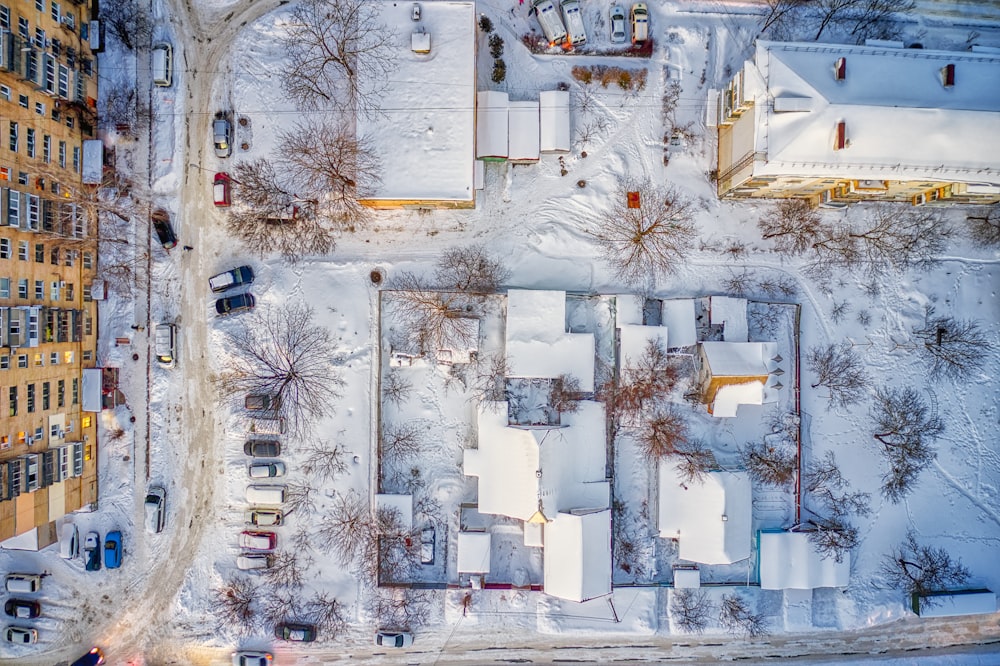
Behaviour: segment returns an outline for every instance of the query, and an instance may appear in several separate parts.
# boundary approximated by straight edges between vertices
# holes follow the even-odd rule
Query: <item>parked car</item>
[[[281,449],[280,442],[276,440],[246,440],[244,447],[244,453],[249,456],[262,458],[265,457],[276,457],[280,455]]]
[[[271,411],[279,409],[281,405],[280,396],[269,394],[253,394],[245,396],[245,409],[253,411]]]
[[[274,532],[258,531],[242,531],[239,537],[239,547],[251,550],[256,550],[260,551],[267,550],[272,550],[276,548],[277,540],[277,536]]]
[[[289,641],[308,642],[316,641],[316,628],[311,625],[292,623],[280,623],[275,626],[274,634],[276,638]]]
[[[79,533],[76,525],[72,523],[65,523],[62,528],[62,533],[60,541],[60,556],[65,559],[75,559],[79,554]]]
[[[165,519],[165,491],[162,487],[152,486],[147,493],[144,504],[146,530],[151,533],[158,533],[163,530]]]
[[[12,626],[7,626],[5,633],[5,638],[7,642],[18,644],[31,644],[36,643],[38,639],[38,635],[36,630],[32,628],[27,628]]]
[[[5,614],[11,617],[19,619],[28,619],[35,618],[40,616],[40,606],[39,602],[16,599],[8,599],[5,604],[4,609]]]
[[[228,118],[223,115],[216,118],[213,122],[213,138],[215,153],[218,158],[226,158],[230,156],[232,152],[232,137],[233,131],[232,124]]]
[[[253,509],[245,513],[245,520],[247,524],[260,527],[280,526],[282,523],[283,515],[280,511],[268,509]]]
[[[285,475],[286,471],[284,463],[280,462],[271,462],[269,463],[254,463],[248,466],[248,474],[250,478],[265,478],[280,477]]]
[[[72,663],[71,666],[98,666],[101,664],[105,663],[103,653],[99,647],[93,647],[89,652]]]
[[[241,651],[232,654],[232,662],[233,666],[267,666],[272,662],[273,657],[270,653],[264,652],[257,652]]]
[[[610,12],[611,36],[611,42],[615,44],[625,43],[627,41],[626,24],[626,16],[624,7],[620,5],[613,5]]]
[[[646,3],[634,3],[631,8],[632,40],[633,45],[643,45],[648,38],[649,17]]]
[[[246,285],[252,284],[255,279],[255,274],[250,266],[241,266],[213,276],[209,278],[209,282],[211,290],[216,293],[220,293]]]
[[[157,362],[164,367],[171,368],[175,366],[176,325],[168,323],[155,324],[154,341],[154,351]]]
[[[41,588],[42,580],[42,576],[38,574],[28,573],[10,573],[5,578],[5,588],[8,592],[28,594],[32,594],[38,592]]]
[[[218,316],[225,316],[250,311],[255,307],[255,300],[252,294],[244,293],[228,297],[224,297],[217,300],[215,305]]]
[[[123,553],[122,538],[122,533],[117,530],[108,533],[105,539],[104,550],[104,564],[107,569],[115,569],[121,566]]]
[[[534,11],[545,36],[549,43],[550,47],[558,44],[562,44],[566,39],[567,33],[555,4],[553,0],[533,0],[532,5],[532,11]]]
[[[411,19],[414,21],[420,21],[421,17],[421,7],[419,3],[413,3],[411,10]]]
[[[101,542],[99,534],[92,531],[87,534],[84,544],[84,550],[86,562],[86,571],[97,571],[101,569],[101,554],[100,550]]]
[[[273,563],[273,555],[269,554],[246,554],[237,557],[237,567],[241,570],[260,570],[270,568]]]
[[[410,647],[413,643],[413,635],[407,632],[398,632],[378,631],[375,636],[375,645],[383,647],[400,648]]]
[[[152,225],[160,243],[167,250],[174,248],[177,244],[177,239],[172,227],[169,213],[164,208],[158,208],[153,211],[151,217]]]
[[[581,46],[586,43],[587,39],[579,0],[561,0],[561,6],[569,43],[574,47]]]
[[[226,207],[231,205],[231,179],[228,173],[222,172],[215,174],[213,188],[214,205],[218,207]]]

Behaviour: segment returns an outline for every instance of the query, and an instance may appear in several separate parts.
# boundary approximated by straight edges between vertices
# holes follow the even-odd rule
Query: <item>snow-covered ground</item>
[[[796,283],[803,347],[851,340],[877,385],[912,386],[932,395],[946,430],[936,444],[937,459],[905,502],[886,503],[879,493],[881,469],[865,406],[828,409],[826,395],[802,382],[803,454],[807,462],[832,449],[854,488],[873,494],[872,515],[857,519],[862,543],[852,555],[850,588],[814,596],[811,615],[787,609],[780,593],[740,588],[768,617],[771,639],[731,640],[714,622],[705,638],[672,634],[665,588],[618,588],[612,598],[574,604],[524,590],[488,590],[436,592],[408,661],[583,658],[695,659],[877,653],[899,649],[1000,641],[999,616],[951,621],[914,619],[899,591],[880,586],[879,560],[909,530],[962,560],[972,573],[971,586],[1000,590],[1000,451],[1000,300],[1000,254],[959,239],[931,269],[889,276],[873,287],[864,276],[844,274],[819,284],[761,240],[755,224],[769,204],[718,202],[706,173],[713,168],[714,142],[703,121],[706,90],[723,82],[750,54],[758,3],[650,2],[655,48],[651,60],[593,55],[531,55],[520,38],[537,27],[526,6],[504,0],[482,0],[476,5],[505,40],[506,82],[493,85],[484,37],[480,37],[479,88],[506,90],[513,99],[537,99],[537,92],[565,83],[571,91],[574,150],[529,166],[486,165],[486,184],[473,211],[381,212],[369,228],[341,237],[333,254],[290,264],[277,257],[253,259],[226,235],[209,193],[211,174],[238,160],[273,156],[277,132],[294,124],[297,114],[281,87],[283,55],[278,39],[287,6],[238,0],[156,3],[157,35],[174,41],[176,86],[153,94],[158,116],[149,157],[151,189],[175,215],[181,243],[195,246],[192,252],[152,250],[152,293],[101,304],[101,360],[121,367],[128,406],[104,415],[98,511],[73,517],[81,531],[123,529],[126,558],[122,570],[85,573],[81,561],[65,562],[53,548],[41,553],[0,551],[0,569],[47,571],[38,647],[0,647],[0,661],[29,664],[72,659],[94,643],[105,647],[111,663],[223,663],[233,646],[270,647],[279,663],[351,658],[358,663],[397,663],[370,647],[373,624],[356,574],[295,535],[311,529],[339,493],[373,494],[380,483],[401,490],[419,476],[421,491],[452,507],[474,488],[459,466],[476,414],[468,395],[433,367],[412,368],[413,394],[405,404],[381,417],[419,424],[431,446],[411,465],[380,471],[374,457],[380,372],[378,294],[369,277],[371,270],[428,272],[443,248],[485,242],[512,266],[511,286],[609,295],[627,291],[602,261],[587,231],[623,173],[675,184],[697,200],[698,241],[677,274],[657,279],[653,296],[667,298],[722,294],[733,273],[786,277]],[[278,531],[281,545],[311,562],[301,598],[325,592],[345,605],[349,626],[341,636],[306,649],[275,645],[266,626],[246,637],[216,625],[213,590],[236,572],[237,534],[243,527],[247,424],[217,399],[211,382],[227,354],[225,333],[238,323],[213,318],[207,276],[246,262],[258,273],[252,289],[261,308],[292,302],[309,304],[337,345],[334,363],[345,384],[333,412],[315,426],[319,438],[345,445],[348,471],[317,489],[315,513],[294,515]],[[902,343],[930,304],[938,313],[981,320],[995,346],[980,372],[963,382],[928,380],[923,363]],[[974,29],[977,43],[1000,46],[1000,14],[981,7],[926,0],[907,32],[932,48],[964,48]],[[653,478],[627,442],[616,451],[616,494],[630,506],[653,505]],[[648,68],[647,85],[637,93],[578,83],[569,72],[578,63]],[[180,324],[180,361],[172,371],[147,365],[148,337],[128,326],[167,320]],[[678,120],[694,128],[684,147],[664,166],[662,99],[666,85],[681,80]],[[210,150],[209,118],[223,108],[249,119],[248,127],[238,127],[233,158],[219,161]],[[167,528],[160,536],[143,534],[139,502],[149,482],[167,487]],[[592,46],[610,46],[604,5],[583,1]],[[510,575],[534,582],[538,570],[515,535],[508,550]],[[288,485],[309,482],[302,469],[304,442],[285,441]],[[1000,662],[1000,653],[931,656],[926,663],[983,664]],[[725,432],[727,424],[707,424],[704,430],[733,449],[748,432]],[[863,216],[863,205],[826,216]],[[457,516],[441,513],[441,523],[457,527]],[[132,346],[113,346],[119,336],[133,337]],[[917,662],[908,657],[882,663],[904,666]],[[867,663],[867,658],[848,657],[838,663]]]

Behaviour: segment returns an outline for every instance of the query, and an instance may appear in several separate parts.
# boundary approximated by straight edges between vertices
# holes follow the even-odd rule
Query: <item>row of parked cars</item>
[[[277,458],[282,453],[279,440],[263,439],[251,439],[244,442],[244,454],[252,458],[246,469],[250,482],[283,477],[286,472],[284,463],[277,460],[263,460]],[[274,532],[257,530],[244,530],[239,536],[239,547],[244,550],[237,558],[237,567],[242,570],[257,570],[269,568],[273,563],[273,551],[277,545],[277,536]],[[258,506],[279,507],[284,503],[286,486],[252,483],[246,487],[246,500],[253,506],[247,520],[256,527],[262,524],[281,525],[280,509],[265,509]],[[246,403],[258,406],[271,406],[271,396],[247,396]]]
[[[563,45],[569,47],[578,47],[584,45],[587,40],[586,31],[581,10],[580,0],[532,0],[532,10],[536,15],[550,46]],[[633,45],[643,45],[648,39],[649,12],[646,3],[636,3],[631,6],[630,17]],[[625,10],[622,5],[616,4],[610,8],[611,42],[615,44],[624,44],[627,40]],[[561,13],[557,8],[557,1]]]
[[[209,284],[213,293],[224,293],[236,290],[254,283],[255,275],[250,266],[241,266],[213,276],[209,280]],[[254,296],[248,290],[216,299],[215,306],[217,316],[226,316],[252,310],[256,305]]]

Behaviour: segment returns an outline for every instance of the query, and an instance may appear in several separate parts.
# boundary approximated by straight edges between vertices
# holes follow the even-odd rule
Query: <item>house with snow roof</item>
[[[850,570],[849,554],[845,554],[841,561],[818,552],[810,541],[807,533],[776,530],[763,530],[758,533],[758,572],[761,589],[778,590],[809,590],[826,587],[845,587],[849,584]]]
[[[718,148],[718,192],[721,197],[803,198],[816,205],[842,206],[857,200],[909,202],[918,205],[936,202],[989,204],[1000,201],[1000,86],[1000,54],[903,48],[902,42],[879,42],[865,46],[757,41],[755,54],[717,96]]]
[[[508,291],[505,341],[507,362],[510,370],[509,377],[524,378],[555,378],[565,374],[578,378],[581,392],[588,393],[594,391],[595,371],[595,337],[589,333],[568,333],[566,323],[566,292],[541,290],[513,290]]]
[[[381,80],[360,82],[362,86],[378,91],[375,100],[379,110],[376,114],[357,114],[357,135],[370,142],[381,163],[380,181],[358,201],[364,205],[375,208],[429,207],[444,208],[471,208],[475,207],[476,93],[476,11],[474,2],[442,1],[423,4],[419,22],[411,19],[412,3],[379,2],[379,19],[391,34],[396,57],[394,69]],[[506,132],[506,115],[504,111],[503,124]]]
[[[772,369],[777,372],[778,356],[776,343],[710,341],[699,344],[699,382],[702,394],[702,402],[706,404],[709,413],[717,417],[736,417],[739,405],[760,405],[778,401],[778,392],[782,387],[777,377],[772,381]]]

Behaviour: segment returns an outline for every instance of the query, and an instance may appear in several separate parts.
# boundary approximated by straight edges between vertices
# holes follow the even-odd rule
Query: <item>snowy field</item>
[[[424,503],[413,524],[436,526],[435,565],[418,570],[415,580],[457,582],[453,552],[461,504],[475,496],[475,479],[462,475],[462,451],[474,442],[476,410],[472,394],[447,367],[422,361],[392,369],[389,319],[370,272],[429,274],[443,249],[481,242],[505,259],[512,272],[507,287],[561,290],[585,296],[579,324],[607,337],[607,296],[629,292],[603,260],[590,233],[623,174],[673,184],[694,199],[698,238],[677,273],[656,277],[650,298],[693,298],[729,294],[734,275],[793,282],[801,314],[801,348],[848,341],[863,359],[872,386],[913,387],[928,396],[944,424],[935,459],[907,498],[894,505],[879,494],[883,470],[868,414],[869,400],[833,409],[803,368],[801,401],[803,467],[832,451],[854,490],[871,493],[871,514],[854,518],[861,541],[850,557],[851,583],[844,591],[823,588],[807,600],[736,583],[755,578],[747,561],[716,571],[711,599],[737,589],[766,618],[771,637],[734,640],[713,618],[704,636],[682,635],[670,621],[668,581],[674,546],[655,533],[655,474],[626,437],[615,450],[613,487],[647,559],[645,573],[615,571],[613,596],[578,604],[524,589],[410,592],[420,618],[406,663],[477,663],[514,658],[659,661],[818,656],[814,663],[965,666],[1000,663],[996,650],[876,660],[871,656],[899,649],[1000,642],[1000,614],[957,620],[922,620],[909,613],[903,593],[882,584],[881,558],[912,530],[923,543],[946,549],[972,572],[967,587],[1000,590],[1000,252],[957,237],[930,268],[889,274],[877,280],[845,272],[817,281],[805,271],[805,260],[783,257],[761,238],[756,223],[771,203],[718,201],[707,173],[714,168],[714,134],[704,123],[707,90],[725,82],[752,51],[757,3],[650,2],[654,50],[650,59],[592,55],[531,54],[520,39],[538,27],[526,4],[482,0],[475,5],[505,40],[506,82],[492,84],[486,37],[479,35],[478,86],[528,100],[563,83],[571,90],[573,150],[565,156],[546,155],[535,165],[488,164],[475,211],[378,211],[369,227],[341,235],[334,252],[290,263],[277,256],[253,257],[223,231],[224,211],[211,206],[210,174],[280,151],[277,135],[301,117],[282,88],[284,62],[280,38],[289,7],[238,0],[157,1],[157,35],[172,38],[178,68],[173,89],[153,92],[158,115],[151,146],[119,147],[138,161],[149,159],[151,191],[174,213],[179,237],[194,250],[152,251],[151,293],[101,304],[101,363],[121,367],[127,406],[103,415],[98,511],[73,517],[82,532],[120,528],[125,536],[125,564],[119,571],[84,572],[82,561],[63,561],[54,547],[40,553],[0,550],[0,569],[47,572],[39,646],[0,647],[0,663],[66,664],[93,644],[103,645],[112,664],[225,663],[234,647],[270,649],[279,663],[402,663],[370,645],[379,612],[372,596],[398,598],[400,593],[374,592],[360,582],[360,573],[315,544],[313,533],[340,496],[406,491]],[[248,422],[214,387],[241,319],[215,319],[206,277],[248,263],[258,275],[252,287],[260,312],[290,304],[307,304],[336,349],[331,361],[342,382],[334,409],[314,425],[312,439],[282,437],[285,485],[312,488],[311,501],[278,528],[279,551],[296,555],[302,569],[303,587],[260,593],[301,611],[311,602],[338,599],[346,621],[339,635],[302,648],[272,639],[270,624],[245,632],[218,623],[216,590],[236,576],[260,583],[265,577],[236,570],[237,536],[244,526]],[[979,371],[964,380],[932,380],[908,341],[930,305],[940,315],[977,319],[992,343]],[[979,43],[1000,47],[999,12],[962,15],[966,4],[927,1],[905,32],[929,48],[964,48],[973,30]],[[734,465],[738,445],[765,432],[768,411],[787,410],[789,401],[718,420],[692,407],[692,430],[716,443],[719,460]],[[540,551],[523,546],[519,522],[511,520],[495,532],[497,577],[521,586],[541,583]],[[180,325],[180,360],[174,370],[148,365],[149,335],[128,326],[170,320]],[[576,65],[609,65],[648,70],[644,89],[630,91],[578,82],[570,72]],[[379,464],[377,435],[385,423],[418,427],[424,444],[418,454]],[[755,487],[755,527],[789,527],[794,515],[793,493]],[[306,473],[303,466],[312,440],[342,445],[346,467],[331,482]],[[662,95],[673,81],[681,81],[676,120],[692,129],[664,166]],[[226,161],[212,155],[208,119],[224,108],[249,121],[237,126],[234,155]],[[160,535],[144,535],[139,504],[149,482],[167,488],[167,527]],[[484,299],[479,351],[486,354],[502,340],[503,296]],[[610,49],[605,6],[583,0],[592,51]],[[389,372],[404,373],[413,390],[401,404],[381,404],[378,388]],[[821,212],[830,221],[864,216],[866,205]],[[944,214],[961,224],[964,211],[945,208]],[[751,286],[746,299],[773,300]],[[780,344],[792,346],[789,323]]]

